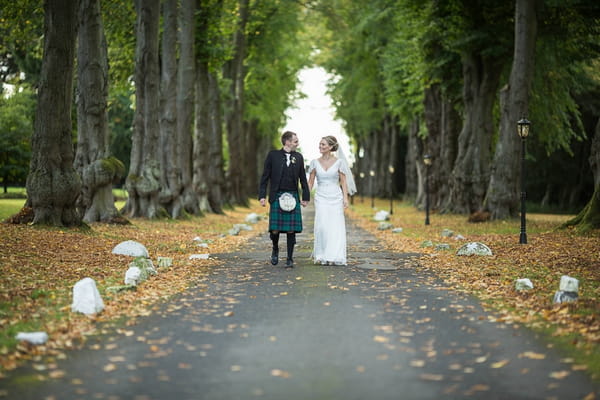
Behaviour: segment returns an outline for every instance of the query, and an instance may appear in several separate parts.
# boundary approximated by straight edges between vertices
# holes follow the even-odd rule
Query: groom
[[[293,253],[296,240],[296,233],[302,232],[302,218],[300,204],[304,207],[308,204],[310,197],[302,153],[296,152],[299,143],[296,133],[289,131],[285,131],[281,138],[283,149],[270,151],[264,163],[264,170],[260,181],[259,192],[259,200],[262,206],[266,205],[266,197],[267,185],[270,181],[268,200],[270,204],[269,221],[269,231],[273,246],[271,258],[271,264],[278,265],[279,249],[278,245],[280,232],[285,232],[287,236],[287,253],[286,268],[293,268]],[[280,196],[285,193],[290,193],[296,200],[295,208],[290,211],[285,211],[280,204]],[[300,201],[298,191],[298,181],[302,189],[302,201]]]

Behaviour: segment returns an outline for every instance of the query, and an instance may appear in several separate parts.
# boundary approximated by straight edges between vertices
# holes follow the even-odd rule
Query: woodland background
[[[0,78],[4,84],[0,110],[0,178],[5,186],[26,183],[28,216],[20,220],[57,226],[140,217],[178,217],[222,212],[225,207],[246,204],[255,194],[265,152],[277,146],[286,111],[301,94],[296,91],[298,70],[317,64],[336,76],[328,85],[338,116],[343,122],[357,157],[354,169],[361,194],[410,199],[422,210],[427,180],[433,211],[467,214],[485,210],[494,219],[514,218],[519,214],[520,143],[515,122],[524,117],[532,121],[526,156],[526,191],[530,207],[581,214],[587,228],[597,226],[598,161],[600,78],[599,57],[600,5],[592,0],[443,1],[381,0],[363,2],[348,0],[163,0],[133,1],[66,0],[2,2],[0,18]],[[111,189],[120,184],[129,192],[124,210],[116,210]],[[434,162],[427,169],[422,160],[427,153]]]

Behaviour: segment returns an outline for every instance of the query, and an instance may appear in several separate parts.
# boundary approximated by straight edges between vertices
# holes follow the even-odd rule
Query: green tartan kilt
[[[294,210],[288,212],[281,209],[279,203],[279,196],[286,192],[278,192],[276,196],[276,200],[270,203],[269,222],[269,231],[291,232],[295,232],[297,233],[302,232],[302,221],[301,206],[298,192],[288,192],[296,198],[296,206]]]

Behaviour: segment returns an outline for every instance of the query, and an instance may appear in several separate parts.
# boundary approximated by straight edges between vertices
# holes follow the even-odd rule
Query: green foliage
[[[570,0],[558,2],[551,0],[546,0],[540,10],[539,36],[536,52],[536,70],[533,84],[530,108],[530,118],[537,128],[533,131],[536,139],[543,145],[548,155],[558,150],[562,150],[572,154],[571,145],[574,141],[580,141],[586,136],[580,114],[581,105],[576,102],[575,97],[578,93],[589,92],[600,86],[600,78],[596,70],[588,67],[600,57],[600,48],[598,40],[600,33],[600,3],[592,1]]]
[[[214,72],[219,71],[223,64],[232,57],[233,51],[233,44],[231,40],[235,31],[238,17],[238,2],[235,0],[210,0],[206,1],[198,2],[198,8],[196,12],[196,18],[195,49],[197,59],[207,62],[211,71]]]
[[[378,2],[359,3],[347,0],[337,0],[333,2],[321,3],[319,10],[326,16],[327,22],[326,26],[334,32],[329,43],[318,43],[326,48],[319,62],[338,79],[330,82],[329,89],[337,114],[345,123],[347,132],[354,137],[361,137],[379,129],[382,120],[387,110],[381,73],[382,67],[382,53],[388,40],[389,32],[384,28],[389,22],[389,14],[377,8]]]
[[[280,127],[285,123],[285,110],[290,107],[293,99],[290,95],[296,87],[298,71],[309,63],[310,43],[300,41],[298,33],[302,28],[302,22],[300,18],[301,9],[299,4],[286,0],[263,0],[253,3],[248,31],[248,55],[247,60],[248,72],[245,83],[246,119],[252,121],[257,121],[259,133],[269,136],[278,132]]]
[[[41,63],[43,47],[43,25],[44,21],[43,4],[42,0],[24,0],[18,1],[0,0],[0,82],[16,84],[27,83],[34,85],[37,83],[41,69]]]
[[[101,3],[102,15],[106,39],[108,44],[109,74],[109,82],[114,86],[125,88],[129,86],[129,81],[134,73],[135,47],[135,29],[136,17],[133,1],[111,0],[103,0]]]
[[[35,99],[32,92],[25,87],[16,90],[15,94],[8,98],[0,98],[0,139],[0,179],[5,187],[11,183],[20,184],[24,184],[27,176],[31,154],[31,145],[30,140],[33,130],[33,120],[35,112]]]
[[[531,126],[534,138],[544,146],[548,156],[560,148],[571,155],[571,140],[581,140],[586,136],[581,122],[579,108],[572,96],[580,86],[580,82],[585,82],[585,76],[580,65],[565,64],[555,45],[543,40],[538,45],[537,59],[530,104],[530,120],[536,124]]]

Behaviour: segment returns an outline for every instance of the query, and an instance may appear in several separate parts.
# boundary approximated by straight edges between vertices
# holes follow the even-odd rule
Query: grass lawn
[[[11,216],[17,213],[24,205],[26,200],[24,199],[0,199],[0,222]]]
[[[16,196],[18,195],[23,197],[21,198],[4,198],[0,196],[0,221],[3,221],[15,214],[22,208],[25,202],[26,192],[25,188],[17,187],[8,187],[8,197]],[[115,197],[115,205],[119,210],[124,206],[127,198],[127,192],[123,189],[113,189],[113,194]]]

